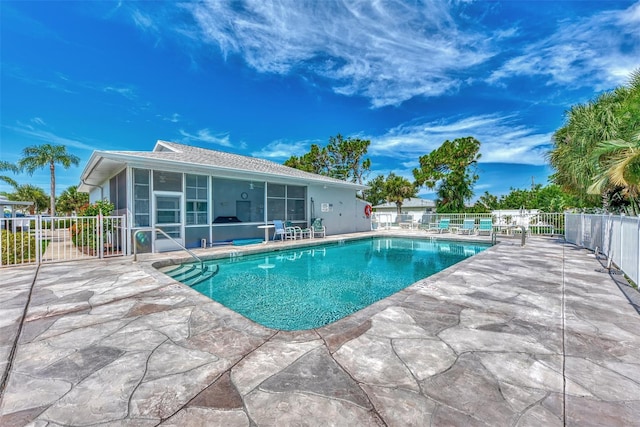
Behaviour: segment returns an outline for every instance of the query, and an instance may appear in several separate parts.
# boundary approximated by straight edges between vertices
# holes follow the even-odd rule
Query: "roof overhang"
[[[310,185],[321,185],[327,187],[349,188],[355,191],[366,189],[370,187],[356,183],[329,181],[318,175],[318,179],[312,176],[303,178],[263,172],[254,172],[235,168],[195,164],[172,159],[166,159],[152,158],[119,152],[99,151],[94,151],[81,175],[77,191],[84,192],[90,192],[94,188],[101,185],[128,165],[141,168],[160,169],[171,171],[177,171],[206,174],[228,178],[252,180],[257,181],[271,181],[283,183],[294,183]]]
[[[78,191],[83,192],[90,192],[92,188],[94,188],[102,184],[108,179],[125,167],[127,163],[126,159],[119,159],[116,157],[109,155],[109,153],[98,151],[94,151],[80,177],[80,183],[78,186]]]
[[[2,199],[1,201],[0,199],[0,205],[3,206],[29,206],[34,204],[34,202],[30,201],[16,201],[6,200]]]

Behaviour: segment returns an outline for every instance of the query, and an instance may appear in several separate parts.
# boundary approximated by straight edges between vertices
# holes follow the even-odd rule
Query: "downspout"
[[[103,187],[101,186],[90,184],[86,183],[84,179],[81,179],[82,184],[87,186],[96,188],[100,188],[101,192],[100,193],[100,199],[101,201],[104,200],[103,191]]]

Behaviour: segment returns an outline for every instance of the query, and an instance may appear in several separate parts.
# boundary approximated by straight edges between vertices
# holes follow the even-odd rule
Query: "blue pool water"
[[[302,330],[316,328],[331,323],[395,293],[418,281],[481,251],[490,246],[476,243],[448,242],[401,238],[376,238],[318,246],[311,248],[273,252],[230,259],[207,261],[212,269],[220,268],[217,274],[207,281],[197,284],[193,288],[248,318],[267,327],[283,330]]]

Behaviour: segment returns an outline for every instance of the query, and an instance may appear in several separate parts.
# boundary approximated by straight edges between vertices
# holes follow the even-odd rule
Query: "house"
[[[389,202],[374,206],[373,209],[379,222],[384,223],[397,223],[406,222],[413,223],[422,221],[422,216],[426,214],[435,213],[436,206],[434,201],[420,198],[408,198],[403,201],[401,209],[401,217],[398,219],[397,206],[395,202]]]
[[[370,220],[365,214],[365,202],[356,198],[356,192],[366,188],[362,185],[302,171],[262,159],[159,140],[151,152],[125,151],[94,151],[81,175],[79,191],[88,192],[92,203],[98,200],[108,200],[115,205],[114,215],[126,215],[130,243],[137,230],[145,229],[136,241],[141,250],[160,251],[175,248],[175,244],[161,234],[148,231],[159,228],[187,248],[206,246],[243,239],[264,239],[271,230],[263,228],[277,219],[290,221],[295,225],[306,227],[315,218],[322,218],[328,235],[371,230]]]

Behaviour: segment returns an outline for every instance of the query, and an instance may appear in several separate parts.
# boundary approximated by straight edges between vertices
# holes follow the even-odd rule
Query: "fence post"
[[[640,238],[638,238],[637,257],[637,268],[635,273],[636,273],[635,277],[633,278],[632,279],[636,285],[639,285],[640,277]],[[636,223],[637,235],[640,236],[640,217],[636,217]]]
[[[96,250],[98,254],[98,259],[102,259],[104,255],[103,253],[104,243],[104,231],[103,226],[102,215],[100,212],[97,217],[98,225],[98,235],[96,241]]]
[[[36,247],[36,264],[39,265],[42,263],[42,259],[43,255],[42,251],[43,241],[44,241],[41,228],[41,215],[36,215],[35,225]]]
[[[622,256],[622,251],[624,246],[623,243],[624,234],[623,233],[625,214],[621,212],[620,216],[619,239],[620,242],[619,249],[618,253],[620,258],[618,262],[616,264],[621,270],[622,268],[622,261],[623,263]]]
[[[128,235],[129,231],[127,225],[127,215],[123,214],[120,218],[120,251],[123,256],[129,255],[129,240]]]

